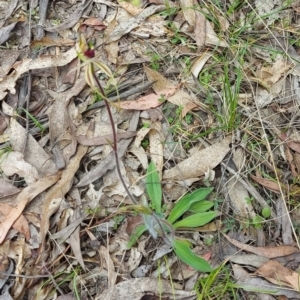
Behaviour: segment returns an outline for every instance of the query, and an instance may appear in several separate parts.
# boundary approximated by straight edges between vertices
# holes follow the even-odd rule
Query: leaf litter
[[[291,9],[279,0],[264,4],[234,6],[230,4],[202,3],[184,0],[167,3],[134,1],[125,2],[89,0],[80,2],[25,1],[25,6],[17,1],[0,1],[0,99],[1,103],[0,128],[0,240],[1,274],[2,297],[7,299],[121,299],[125,294],[132,299],[141,299],[150,293],[155,297],[183,299],[196,299],[199,292],[193,288],[200,274],[181,262],[165,246],[144,233],[133,248],[128,247],[130,235],[142,220],[129,212],[120,214],[118,208],[132,204],[115,170],[116,164],[112,149],[113,139],[109,118],[101,97],[89,88],[82,71],[86,65],[78,61],[78,34],[82,35],[95,45],[97,58],[106,63],[113,74],[119,91],[103,72],[96,73],[111,102],[112,113],[117,129],[118,154],[123,180],[136,198],[142,197],[146,190],[146,171],[150,162],[155,163],[164,193],[164,213],[168,213],[172,206],[189,191],[205,186],[214,186],[214,195],[205,203],[219,209],[218,220],[181,235],[189,240],[197,254],[207,259],[213,267],[221,266],[216,257],[231,260],[236,282],[247,296],[264,293],[299,299],[297,264],[299,257],[298,228],[296,224],[299,195],[299,143],[297,123],[299,119],[299,59],[294,19],[290,17],[289,39],[277,28],[288,13],[297,14],[297,3]],[[212,246],[218,243],[217,230],[231,233],[223,236],[241,253],[228,256],[212,251]],[[246,252],[255,253],[256,258],[251,257]],[[159,261],[165,254],[168,261]],[[40,276],[48,276],[46,283]],[[228,299],[234,296],[226,291]],[[236,28],[243,28],[237,35]]]

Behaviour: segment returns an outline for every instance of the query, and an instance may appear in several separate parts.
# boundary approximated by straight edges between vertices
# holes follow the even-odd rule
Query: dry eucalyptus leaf
[[[58,209],[62,199],[70,189],[72,185],[74,178],[75,173],[78,169],[82,158],[87,152],[87,147],[79,145],[75,156],[71,158],[69,163],[66,168],[61,172],[61,178],[58,183],[49,190],[46,194],[44,200],[44,204],[42,212],[41,210],[42,215],[41,220],[42,220],[41,225],[41,238],[43,245],[44,245],[47,232],[49,228],[50,218]]]
[[[38,195],[46,189],[52,185],[59,179],[60,175],[56,174],[51,176],[45,177],[23,189],[21,193],[17,197],[18,202],[17,206],[13,207],[0,225],[0,244],[3,242],[9,230],[13,224],[18,218],[21,214],[28,203]]]
[[[16,194],[16,193],[20,192],[20,189],[19,189],[8,181],[2,178],[0,178],[0,198],[1,198]]]
[[[167,89],[171,89],[171,90],[175,89],[176,84],[166,78],[158,72],[144,65],[144,69],[146,73],[147,77],[149,81],[154,82],[153,87],[153,89],[157,95],[161,94],[163,91]],[[167,97],[166,97],[168,102],[172,103],[179,106],[183,106],[183,111],[182,109],[181,117],[184,117],[188,111],[198,106],[193,102],[193,101],[190,95],[186,92],[180,89],[176,88],[175,92],[171,95]]]
[[[265,290],[266,290],[273,295],[278,296],[283,295],[287,297],[289,298],[287,299],[300,299],[300,295],[299,292],[287,289],[287,288],[272,284],[265,280],[261,278],[259,278],[253,277],[253,273],[248,273],[245,269],[238,265],[234,264],[232,266],[234,274],[234,278],[236,279],[236,282],[239,286],[240,287],[246,291],[252,291],[254,292],[260,289]]]
[[[92,2],[92,0],[85,0],[87,1],[83,1],[81,5],[78,6],[78,7],[70,16],[66,21],[59,25],[58,26],[45,28],[44,30],[50,32],[56,32],[68,29],[76,25],[80,19],[83,13],[86,9]]]
[[[15,27],[19,22],[14,22],[7,26],[0,28],[0,45],[1,45],[5,42],[11,37],[12,33],[12,32]]]
[[[154,163],[159,174],[160,179],[162,178],[163,160],[164,160],[163,153],[163,143],[164,138],[162,135],[162,130],[161,123],[159,122],[154,122],[151,127],[152,127],[148,134],[149,138],[149,144],[151,157],[151,161]]]
[[[40,176],[43,176],[57,173],[57,169],[54,163],[45,151],[33,137],[30,133],[26,133],[26,130],[19,124],[15,118],[11,118],[9,128],[5,132],[9,135],[9,139],[12,146],[15,151],[22,152],[25,142],[26,144],[24,155],[24,158],[26,162],[30,164],[37,169]],[[27,141],[24,140],[27,136]]]
[[[226,238],[231,243],[235,246],[243,250],[244,251],[246,251],[259,255],[269,258],[274,258],[289,255],[293,253],[298,253],[299,249],[295,247],[291,246],[286,246],[266,247],[256,247],[248,245],[249,244],[244,244],[236,240],[231,238],[225,234],[223,234]]]
[[[299,292],[299,274],[285,267],[280,263],[274,260],[270,260],[261,266],[260,266],[256,273],[263,277],[269,281],[280,286],[283,285],[288,287],[292,287],[295,290]]]
[[[3,78],[3,79],[0,83],[0,101],[7,95],[7,90],[9,90],[12,94],[16,94],[15,85],[18,78],[24,73],[30,70],[40,69],[44,68],[53,67],[63,66],[68,64],[75,58],[77,57],[77,53],[75,48],[71,48],[70,50],[66,52],[56,56],[50,55],[41,56],[34,59],[29,58],[27,59],[23,59],[22,62],[17,62],[13,65],[14,71],[10,74]]]
[[[170,297],[171,299],[175,297],[176,300],[190,300],[195,299],[196,293],[195,291],[186,291],[178,289],[168,281],[160,279],[161,280],[149,278],[139,278],[137,279],[130,279],[126,281],[121,282],[109,289],[103,291],[95,300],[108,299],[113,300],[117,300],[124,299],[124,295],[131,300],[140,300],[145,295],[150,293],[159,297]]]
[[[130,32],[137,27],[147,18],[157,12],[162,11],[166,7],[162,5],[158,5],[160,6],[149,6],[142,11],[142,12],[126,21],[127,22],[122,22],[115,27],[113,31],[109,34],[107,43],[119,40],[121,37]]]
[[[256,215],[253,207],[251,203],[252,202],[247,201],[250,197],[248,192],[244,186],[237,180],[235,176],[231,176],[227,182],[226,181],[226,185],[230,199],[230,201],[231,207],[236,218],[241,221],[245,221],[245,219],[254,218]]]
[[[163,179],[172,179],[181,180],[198,177],[204,175],[207,170],[215,168],[223,159],[230,150],[230,144],[232,140],[232,136],[228,136],[222,140],[222,141],[208,147],[194,154],[176,165],[176,166],[169,170],[166,170],[163,175]]]
[[[30,164],[25,161],[22,152],[12,151],[2,156],[3,159],[2,159],[0,163],[0,167],[5,174],[7,176],[11,176],[15,174],[17,174],[21,177],[23,177],[25,181],[28,185],[35,182],[39,179],[39,176],[37,170]]]
[[[195,27],[196,21],[196,16],[194,6],[194,0],[180,0],[180,6],[182,9],[183,14],[187,23],[191,26]]]

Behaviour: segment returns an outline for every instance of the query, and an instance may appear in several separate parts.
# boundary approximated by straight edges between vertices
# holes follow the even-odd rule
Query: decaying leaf
[[[0,45],[1,45],[5,42],[11,37],[12,33],[12,32],[15,27],[19,22],[14,22],[7,26],[0,28]]]
[[[2,178],[0,178],[0,198],[2,198],[8,196],[13,195],[21,191],[19,189],[11,183],[10,182],[5,180]]]
[[[190,95],[186,92],[181,89],[177,88],[177,89],[173,94],[168,97],[167,96],[167,101],[174,104],[182,107],[181,117],[184,117],[187,113],[190,110],[198,106],[198,105],[194,103]],[[158,94],[162,91],[168,88],[169,89],[174,89],[176,85],[158,72],[146,66],[144,66],[145,71],[149,81],[154,82],[153,87],[154,90],[156,94]]]
[[[274,260],[270,260],[264,264],[260,267],[259,266],[258,270],[255,272],[269,281],[280,286],[284,285],[285,286],[290,287],[297,291],[299,291],[299,274],[285,267],[280,263]]]
[[[19,232],[24,234],[24,235],[27,241],[28,240],[30,239],[30,231],[28,222],[26,218],[22,215],[20,215],[13,224],[12,227]],[[13,207],[5,203],[0,203],[0,212],[3,216],[7,216],[10,212]]]
[[[23,189],[21,193],[17,197],[18,202],[17,206],[12,208],[1,223],[0,226],[0,245],[4,240],[7,233],[13,224],[18,218],[21,214],[28,203],[43,191],[55,183],[59,178],[61,174],[57,174],[51,176],[45,177]]]
[[[278,183],[273,180],[267,179],[250,174],[251,178],[258,183],[272,191],[276,193],[280,193],[281,190],[278,184]]]
[[[40,176],[55,174],[57,173],[57,169],[54,163],[49,156],[45,151],[33,137],[30,133],[26,133],[26,130],[19,124],[15,118],[11,118],[9,127],[5,132],[9,137],[10,142],[14,150],[17,151],[22,152],[24,148],[24,144],[26,144],[24,155],[24,160],[31,165],[36,168]]]
[[[162,4],[158,6],[149,6],[142,11],[142,12],[126,21],[121,23],[115,27],[115,28],[110,34],[107,42],[118,41],[121,37],[130,32],[134,29],[139,26],[139,24],[145,20],[147,18],[155,13],[160,11],[164,9],[165,8]]]
[[[15,71],[3,78],[3,79],[0,83],[0,101],[7,95],[7,89],[14,95],[16,91],[15,88],[15,84],[18,78],[24,73],[30,70],[45,68],[52,67],[64,66],[70,62],[76,57],[77,57],[77,53],[75,48],[71,48],[70,50],[57,56],[48,55],[39,57],[35,59],[27,58],[29,59],[23,59],[22,62],[16,62],[13,67]]]
[[[186,159],[179,163],[173,168],[165,171],[163,175],[163,179],[173,179],[181,180],[198,177],[203,175],[209,169],[213,169],[222,161],[225,156],[230,150],[230,144],[232,140],[231,136],[228,136],[220,142],[215,144],[200,151],[192,155]]]
[[[259,255],[269,258],[274,258],[282,256],[285,256],[294,253],[298,252],[300,251],[296,247],[288,246],[265,247],[254,247],[247,244],[244,244],[238,241],[231,238],[225,234],[223,234],[226,238],[229,241],[234,245],[239,248],[245,251],[246,251]]]
[[[156,122],[152,124],[152,127],[148,134],[149,138],[150,151],[151,155],[151,161],[154,163],[159,174],[160,179],[162,178],[163,160],[163,137],[161,133],[161,124],[160,122]]]
[[[260,292],[270,294],[277,296],[283,295],[284,296],[289,298],[287,299],[300,299],[300,297],[299,292],[294,291],[280,286],[269,283],[268,281],[261,278],[255,277],[254,278],[252,273],[248,273],[245,269],[238,265],[234,264],[233,263],[233,267],[234,275],[237,281],[237,283],[240,287],[246,291],[250,291],[258,293]]]
[[[239,182],[238,183],[237,179],[233,176],[232,175],[226,183],[226,185],[230,199],[231,208],[232,208],[234,214],[237,219],[244,222],[246,219],[253,218],[256,216],[255,212],[253,208],[252,204],[247,201],[250,197],[248,192],[244,186]]]
[[[6,154],[1,157],[2,158],[0,162],[0,167],[4,173],[8,176],[13,176],[11,175],[17,174],[21,177],[23,177],[25,181],[28,185],[35,182],[39,179],[39,176],[37,170],[31,165],[24,160],[24,156],[21,152],[13,151]]]
[[[151,94],[142,97],[137,100],[131,101],[125,101],[119,102],[113,105],[119,108],[125,109],[138,110],[146,110],[148,109],[157,107],[163,104],[163,102],[175,93],[176,89],[176,87],[172,88],[166,89],[160,91],[155,94]]]
[[[80,162],[82,158],[85,154],[88,149],[84,146],[79,145],[75,156],[71,158],[69,163],[65,170],[63,170],[61,174],[61,178],[56,185],[51,188],[46,194],[44,200],[44,204],[42,212],[41,210],[42,215],[41,220],[42,220],[41,225],[41,235],[42,245],[44,245],[47,232],[49,228],[50,221],[50,217],[56,212],[59,207],[61,200],[70,189],[73,182],[75,173],[78,169]]]
[[[70,18],[58,26],[45,28],[46,31],[51,32],[56,32],[70,28],[77,24],[86,8],[92,3],[92,0],[88,0],[83,2],[82,3],[82,4],[78,6],[78,7],[70,16]]]
[[[171,297],[175,296],[177,300],[183,299],[187,300],[191,300],[195,297],[196,291],[187,291],[181,290],[176,288],[176,283],[175,286],[171,285],[169,281],[161,279],[161,285],[158,285],[157,279],[147,278],[139,278],[137,279],[131,279],[120,283],[111,288],[104,291],[96,300],[107,299],[113,300],[117,300],[122,299],[125,294],[128,299],[135,300],[140,300],[145,294],[150,292],[158,297]]]

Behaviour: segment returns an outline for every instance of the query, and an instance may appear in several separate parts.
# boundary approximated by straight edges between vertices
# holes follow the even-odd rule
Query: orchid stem
[[[99,89],[101,94],[103,97],[108,114],[112,129],[113,140],[113,144],[112,146],[115,158],[117,172],[122,184],[123,185],[128,196],[134,204],[138,204],[137,200],[134,197],[127,186],[121,173],[121,171],[119,161],[117,143],[117,137],[116,128],[111,109],[109,104],[104,90],[101,84],[94,71],[94,68],[92,64],[92,69],[93,77]]]

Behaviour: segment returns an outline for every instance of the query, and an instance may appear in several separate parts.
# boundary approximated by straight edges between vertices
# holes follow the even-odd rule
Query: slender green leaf
[[[202,258],[194,254],[190,248],[185,241],[177,239],[174,239],[173,243],[173,247],[174,251],[179,258],[185,263],[197,270],[201,272],[210,272],[213,270],[212,269],[208,262]]]
[[[210,194],[213,189],[214,188],[201,188],[191,193],[186,195],[176,203],[176,204],[170,213],[167,220],[172,224],[173,223],[188,210],[193,203],[198,202],[203,200]]]
[[[190,206],[189,211],[195,213],[199,213],[208,211],[208,210],[214,206],[214,204],[213,202],[204,200],[204,201],[194,203]]]
[[[46,130],[45,129],[43,125],[31,114],[26,110],[22,108],[21,108],[31,120],[32,120],[36,127],[37,127],[42,131]]]
[[[147,229],[145,225],[143,224],[141,224],[137,226],[134,231],[130,236],[130,239],[127,245],[128,248],[130,249],[137,241],[142,234],[147,231]]]
[[[147,170],[146,181],[146,187],[147,193],[150,199],[153,206],[154,206],[155,210],[157,213],[161,213],[162,192],[161,184],[158,172],[157,172],[155,164],[151,161]]]
[[[211,212],[207,212],[194,214],[183,219],[173,224],[173,226],[175,229],[181,227],[195,227],[202,226],[208,223],[213,219],[216,217],[217,213],[216,211],[209,211]]]

